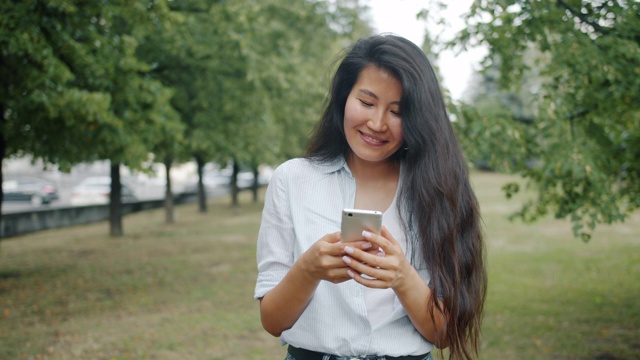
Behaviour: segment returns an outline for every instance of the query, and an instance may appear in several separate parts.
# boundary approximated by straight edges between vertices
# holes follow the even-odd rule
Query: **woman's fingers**
[[[384,263],[383,255],[375,255],[356,249],[346,247],[345,250],[347,255],[343,256],[342,260],[352,271],[347,273],[358,282],[370,287],[385,287],[386,281],[390,279],[392,275],[388,271]],[[379,280],[383,282],[373,283],[372,280]]]
[[[387,254],[392,254],[403,255],[404,253],[401,246],[399,244],[391,234],[386,227],[383,226],[380,236],[373,233],[366,231],[363,232],[363,237],[373,245],[372,249],[375,249],[379,251],[368,251],[369,253],[373,253],[374,255],[383,256]]]
[[[343,262],[353,270],[348,273],[357,282],[369,287],[376,288],[386,288],[391,287],[395,284],[402,278],[407,260],[401,247],[385,226],[379,235],[368,232],[363,232],[363,237],[372,243],[374,251],[369,250],[363,251],[354,247],[346,246],[345,251],[346,255],[342,259]]]
[[[335,256],[337,257],[341,256],[345,253],[343,248],[346,246],[350,246],[361,249],[366,249],[372,246],[370,242],[366,241],[361,241],[345,243],[341,243],[340,232],[334,232],[326,235],[313,245],[318,247],[318,256],[325,255]]]
[[[347,257],[357,261],[368,265],[374,267],[380,267],[382,263],[382,258],[386,255],[378,251],[377,253],[373,254],[369,252],[360,250],[346,245],[345,250],[344,248]],[[344,256],[342,260],[346,262]]]
[[[348,276],[357,282],[365,286],[372,288],[389,288],[389,284],[388,271],[383,270],[378,268],[374,268],[345,256],[344,261],[349,264],[349,269],[347,271]]]
[[[366,251],[372,248],[372,244],[367,241],[360,241],[345,243],[340,243],[340,233],[337,232],[326,235],[313,245],[312,249],[310,249],[313,254],[313,260],[318,266],[327,270],[341,268],[346,268],[345,264],[341,258],[346,254],[345,248],[352,249],[358,249],[361,251]],[[342,275],[347,276],[346,271],[342,271]],[[336,274],[330,274],[334,276]]]
[[[306,257],[306,261],[310,263],[314,272],[318,274],[320,278],[336,283],[342,282],[354,278],[359,278],[363,279],[360,274],[364,273],[371,276],[376,276],[371,274],[373,269],[380,266],[379,259],[386,254],[380,250],[379,242],[387,242],[387,240],[379,236],[374,234],[377,238],[373,241],[364,240],[344,243],[340,241],[340,232],[334,232],[326,235],[313,245]],[[353,268],[349,264],[350,261],[357,262]],[[353,260],[350,256],[354,256]]]

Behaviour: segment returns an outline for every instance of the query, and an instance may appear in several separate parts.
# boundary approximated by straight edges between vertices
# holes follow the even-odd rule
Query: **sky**
[[[429,5],[429,0],[366,0],[363,2],[369,6],[375,30],[379,33],[384,32],[391,32],[407,38],[420,46],[423,42],[424,30],[427,25],[424,20],[417,20],[416,15],[423,8]],[[443,80],[443,86],[450,90],[453,100],[459,100],[467,87],[468,81],[473,71],[480,68],[479,62],[486,52],[483,48],[474,48],[456,55],[451,50],[439,54],[438,64]],[[451,3],[444,13],[450,26],[446,30],[446,34],[453,34],[464,27],[464,23],[460,16],[468,10],[473,0],[455,0],[455,6]],[[443,30],[435,26],[428,26],[433,37]]]

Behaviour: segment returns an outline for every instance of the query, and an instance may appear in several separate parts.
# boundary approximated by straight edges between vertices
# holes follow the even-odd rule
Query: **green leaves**
[[[640,89],[639,71],[640,65],[640,4],[631,2],[547,1],[521,1],[512,4],[501,1],[475,2],[467,18],[470,26],[457,38],[464,44],[475,40],[489,47],[486,75],[496,70],[500,86],[487,96],[475,95],[475,111],[462,104],[456,111],[460,120],[456,126],[471,159],[485,156],[494,168],[522,173],[537,194],[536,200],[525,205],[515,216],[531,222],[550,211],[558,218],[570,218],[574,224],[574,234],[587,241],[596,224],[624,221],[626,215],[640,206],[640,105],[637,99]],[[524,108],[519,108],[517,102],[524,104]],[[508,197],[512,189],[507,188]]]
[[[130,1],[94,2],[64,1],[36,1],[28,3],[4,3],[0,32],[0,40],[3,50],[1,59],[3,82],[0,92],[3,112],[2,136],[7,143],[7,155],[25,154],[67,167],[77,162],[108,158],[137,168],[148,156],[148,135],[151,129],[175,118],[175,113],[165,105],[168,89],[146,76],[150,66],[137,58],[135,53],[140,35],[152,32],[156,22],[163,16],[163,2]]]
[[[243,1],[223,2],[194,0],[187,3],[170,3],[173,18],[179,20],[146,37],[137,54],[153,65],[152,76],[175,90],[171,101],[186,127],[186,147],[190,153],[197,154],[205,159],[225,163],[232,157],[247,165],[278,162],[285,158],[300,155],[312,125],[319,116],[321,103],[326,91],[324,84],[328,62],[337,50],[336,45],[343,35],[332,29],[330,22],[340,18],[349,23],[357,23],[357,12],[341,12],[342,7],[331,12],[324,2],[295,1],[284,4],[277,1]]]

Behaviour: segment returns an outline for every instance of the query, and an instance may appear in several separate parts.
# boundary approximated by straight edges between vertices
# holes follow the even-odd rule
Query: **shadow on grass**
[[[13,271],[6,271],[0,270],[0,281],[12,279],[18,279],[23,277],[24,273],[25,272]],[[1,292],[1,287],[0,290]]]

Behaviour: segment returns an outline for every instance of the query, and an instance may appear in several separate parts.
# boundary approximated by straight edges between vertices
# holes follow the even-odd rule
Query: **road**
[[[2,213],[6,214],[19,212],[39,210],[40,209],[48,209],[62,207],[67,207],[71,206],[70,201],[72,191],[72,187],[63,187],[59,189],[60,199],[52,202],[51,204],[44,204],[40,206],[35,206],[28,202],[20,202],[6,201],[2,203]],[[149,200],[164,199],[165,186],[145,184],[132,184],[132,189],[137,199],[142,201]],[[207,188],[207,198],[214,198],[228,193],[228,189],[223,187]]]

